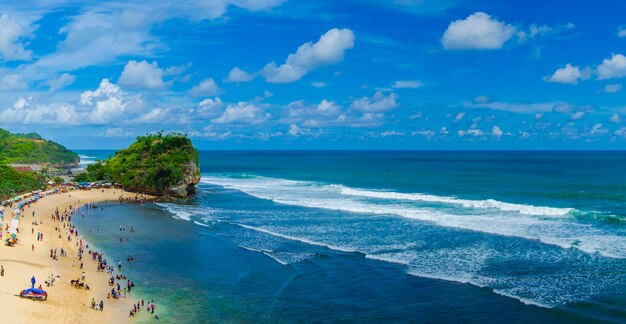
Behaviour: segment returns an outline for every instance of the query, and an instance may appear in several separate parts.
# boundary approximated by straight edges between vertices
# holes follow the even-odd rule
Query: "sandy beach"
[[[44,197],[34,204],[25,208],[20,223],[19,243],[12,247],[6,246],[3,241],[0,247],[0,263],[4,268],[4,276],[0,278],[0,300],[3,307],[2,318],[15,323],[24,323],[36,321],[48,323],[121,323],[150,318],[143,307],[138,318],[129,318],[129,309],[142,297],[129,294],[127,298],[107,299],[107,294],[110,290],[107,281],[109,277],[105,272],[97,272],[97,261],[92,260],[86,247],[82,260],[84,268],[80,269],[76,239],[69,242],[61,225],[61,239],[55,228],[59,223],[52,221],[51,216],[57,207],[61,213],[72,205],[75,209],[89,202],[118,201],[121,194],[126,198],[134,198],[136,194],[122,191],[118,189],[96,189],[89,191],[73,191],[69,193],[55,194]],[[32,275],[37,279],[36,287],[40,285],[48,292],[48,301],[35,301],[21,298],[17,296],[22,289],[29,288]],[[76,288],[70,284],[70,280],[80,278],[85,271],[85,282],[90,286],[90,290]],[[91,309],[91,299],[104,301],[104,311],[98,311]],[[50,249],[66,250],[66,257],[58,256],[58,260],[53,260],[50,256]],[[52,274],[55,278],[54,285],[49,287],[44,282]],[[10,218],[11,209],[4,208],[5,217]],[[43,234],[43,241],[37,241],[37,231]],[[110,265],[116,265],[117,260],[108,260]],[[33,222],[42,223],[33,226]],[[83,241],[84,246],[90,242]]]

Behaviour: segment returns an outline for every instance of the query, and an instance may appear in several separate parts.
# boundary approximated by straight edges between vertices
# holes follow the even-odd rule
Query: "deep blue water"
[[[185,202],[143,206],[107,204],[103,210],[91,211],[76,222],[90,240],[115,259],[125,259],[129,253],[138,259],[127,270],[140,281],[140,293],[159,302],[163,318],[185,321],[238,322],[451,322],[553,322],[626,321],[626,172],[626,152],[201,152],[200,160],[203,177],[196,196]],[[110,155],[110,151],[88,151],[78,153],[100,159]],[[138,228],[135,234],[119,233],[119,224]],[[128,238],[128,243],[119,243],[120,235]]]

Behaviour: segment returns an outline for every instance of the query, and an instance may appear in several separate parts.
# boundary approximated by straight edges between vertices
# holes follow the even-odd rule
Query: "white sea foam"
[[[204,227],[212,227],[209,224],[203,223],[202,222],[194,221],[194,224]]]
[[[95,157],[84,155],[79,155],[80,160],[78,165],[85,166],[96,163]]]
[[[418,193],[402,193],[387,191],[380,191],[356,189],[343,186],[337,186],[340,190],[341,194],[355,196],[384,199],[403,200],[422,202],[449,204],[456,204],[468,208],[482,208],[497,209],[503,211],[512,211],[527,215],[556,216],[565,216],[575,210],[572,208],[561,208],[547,207],[509,203],[503,202],[493,199],[477,200],[459,199],[454,197],[440,196]]]
[[[157,203],[157,205],[165,209],[171,214],[172,214],[174,218],[184,220],[191,221],[194,214],[192,213],[190,209],[185,206],[172,204],[162,203]]]
[[[442,226],[534,240],[568,249],[575,248],[588,253],[599,253],[604,256],[614,258],[626,258],[626,236],[618,235],[610,230],[581,223],[577,223],[573,217],[536,217],[548,214],[557,215],[564,215],[568,209],[513,204],[515,211],[504,211],[508,206],[506,202],[498,209],[492,208],[480,213],[471,213],[471,209],[460,203],[451,203],[462,208],[445,212],[438,208],[421,207],[413,202],[414,199],[395,199],[395,203],[374,199],[366,200],[364,195],[399,195],[406,198],[407,194],[358,190],[336,185],[329,185],[311,182],[261,177],[234,178],[224,177],[203,177],[201,182],[219,185],[223,187],[241,191],[258,198],[271,200],[279,204],[379,215],[392,215],[429,222]],[[335,249],[353,251],[344,247],[335,246]],[[438,201],[445,200],[450,197],[438,197]],[[603,245],[596,242],[612,242]],[[352,190],[350,194],[345,194],[346,190]]]
[[[277,257],[270,253],[264,251],[261,253],[271,258],[277,262],[282,265],[288,265],[289,263]]]
[[[338,251],[343,252],[350,253],[359,252],[355,250],[328,244],[317,242],[309,239],[296,237],[279,233],[266,229],[259,227],[242,224],[236,223],[232,223],[232,224],[248,229],[263,233],[288,240],[301,242],[306,244],[318,246],[325,247],[329,249]]]

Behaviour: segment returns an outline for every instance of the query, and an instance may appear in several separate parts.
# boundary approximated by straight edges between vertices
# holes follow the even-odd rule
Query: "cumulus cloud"
[[[224,81],[226,82],[239,83],[249,82],[253,80],[254,79],[254,75],[238,68],[239,67],[234,67],[228,74],[228,75]]]
[[[521,43],[540,36],[555,35],[565,31],[571,30],[576,27],[573,23],[552,26],[532,24],[528,29],[506,23],[495,18],[484,12],[477,12],[463,19],[452,21],[447,28],[441,40],[444,49],[453,50],[490,50],[501,49],[507,41],[515,38]]]
[[[189,94],[195,97],[203,97],[214,96],[223,92],[212,78],[205,78],[200,83],[189,90]]]
[[[611,59],[604,59],[602,63],[597,67],[596,71],[599,80],[616,78],[620,78],[626,76],[626,56],[619,54],[612,54]]]
[[[364,97],[357,99],[353,101],[350,107],[355,110],[365,112],[375,113],[379,112],[383,112],[391,110],[398,106],[397,99],[398,99],[398,95],[394,93],[387,95],[380,91],[378,91],[371,97]]]
[[[54,79],[48,80],[48,81],[44,83],[48,86],[50,91],[55,91],[70,85],[75,82],[76,78],[75,76],[68,73],[63,73],[58,77]]]
[[[10,124],[46,124],[65,125],[78,124],[80,121],[73,105],[63,103],[56,103],[47,105],[34,102],[31,96],[26,98],[20,98],[10,107],[0,111],[0,119],[3,123]]]
[[[513,37],[516,31],[515,27],[500,21],[483,12],[477,12],[464,19],[457,20],[450,23],[442,38],[442,42],[445,49],[455,50],[478,49],[501,49],[504,43]]]
[[[493,126],[492,129],[491,134],[494,136],[499,138],[500,137],[504,134],[503,133],[499,126]]]
[[[544,77],[544,81],[556,83],[571,84],[576,84],[583,80],[588,80],[591,76],[591,71],[588,69],[582,69],[578,66],[574,66],[568,63],[565,67],[557,69],[551,76]]]
[[[89,121],[95,124],[106,124],[123,116],[127,111],[131,101],[119,87],[111,82],[107,79],[103,79],[96,90],[92,91],[90,90],[82,93],[80,99],[80,104],[90,110],[88,117]]]
[[[421,81],[415,80],[399,80],[394,82],[391,86],[393,88],[399,89],[403,89],[407,88],[412,89],[421,87],[424,85]]]
[[[261,124],[268,120],[270,115],[262,110],[260,107],[253,103],[247,102],[239,102],[236,104],[227,106],[223,113],[218,117],[212,120],[213,123],[218,124],[245,124],[256,125]]]
[[[322,35],[316,43],[308,42],[300,46],[295,53],[289,55],[285,63],[279,66],[274,62],[267,64],[260,73],[269,83],[289,83],[297,81],[305,75],[316,68],[323,66],[336,64],[342,61],[346,50],[353,48],[355,39],[354,33],[349,29],[341,29],[333,28]]]
[[[118,82],[120,85],[138,88],[148,89],[152,90],[161,89],[166,86],[163,80],[164,71],[159,67],[156,61],[149,63],[145,60],[140,62],[130,60],[125,66]]]
[[[620,37],[626,37],[626,27],[624,26],[620,26],[617,31],[617,36]]]
[[[453,121],[454,123],[455,121],[455,123],[460,121],[464,118],[465,114],[465,112],[461,112],[456,115],[454,120]]]
[[[26,39],[33,29],[29,22],[17,18],[17,17],[6,14],[2,14],[0,17],[0,55],[2,55],[3,60],[8,61],[18,60],[27,61],[31,60],[32,56],[32,51],[25,49]]]

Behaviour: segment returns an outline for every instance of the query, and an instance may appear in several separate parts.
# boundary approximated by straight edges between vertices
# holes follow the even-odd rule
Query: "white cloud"
[[[626,56],[619,54],[612,54],[612,57],[609,59],[604,59],[602,63],[598,66],[596,70],[599,80],[615,78],[620,78],[626,76]]]
[[[147,113],[143,114],[136,119],[135,122],[146,123],[161,123],[166,122],[166,120],[170,117],[169,113],[170,113],[167,109],[161,108],[156,108],[154,109],[153,109]]]
[[[568,63],[565,67],[557,69],[551,76],[544,77],[544,81],[556,83],[572,84],[576,84],[581,81],[589,79],[591,76],[591,71],[587,69],[583,69],[581,70],[579,66],[574,66]]]
[[[193,112],[194,116],[203,118],[210,117],[214,117],[219,114],[225,105],[219,97],[213,98],[207,98],[201,101]]]
[[[249,82],[253,80],[255,76],[237,67],[234,67],[229,73],[225,80],[225,82],[241,83],[245,82]]]
[[[421,87],[424,85],[421,81],[415,80],[399,80],[394,82],[391,86],[393,88],[401,89],[405,88],[409,88],[412,89]]]
[[[66,125],[77,124],[81,121],[75,109],[72,105],[64,103],[57,103],[46,105],[34,102],[32,97],[26,98],[19,98],[12,106],[0,111],[0,123],[13,124],[43,124]]]
[[[120,57],[136,56],[141,57],[149,57],[168,49],[166,45],[152,33],[154,26],[175,18],[187,19],[195,22],[207,19],[215,19],[224,15],[231,6],[251,11],[261,11],[270,9],[280,5],[287,0],[213,0],[163,1],[159,2],[143,0],[128,2],[107,2],[96,5],[74,6],[79,14],[70,17],[67,24],[59,29],[59,34],[65,35],[65,39],[56,45],[57,51],[42,57],[34,63],[21,68],[28,78],[37,80],[48,79],[61,72],[67,72],[86,67],[114,62]],[[31,3],[27,6],[39,5],[49,11],[57,8],[51,4]]]
[[[75,82],[76,78],[75,76],[68,73],[62,73],[58,78],[52,79],[44,83],[48,86],[50,91],[55,91],[70,85]]]
[[[577,26],[571,22],[563,25],[552,26],[532,24],[526,31],[522,30],[518,30],[516,34],[520,42],[521,42],[541,36],[553,35],[565,31],[574,29]]]
[[[493,126],[492,129],[491,134],[496,137],[500,137],[504,134],[503,133],[499,126]]]
[[[445,49],[457,50],[474,49],[501,49],[504,43],[513,37],[516,30],[514,26],[500,21],[483,12],[477,12],[464,19],[457,20],[450,23],[442,38],[442,42]]]
[[[475,108],[486,108],[496,110],[507,111],[521,113],[536,114],[534,113],[549,112],[554,110],[561,112],[570,108],[569,104],[562,102],[534,103],[526,104],[528,103],[491,102],[480,103],[475,101],[471,103],[464,103],[464,107]]]
[[[616,93],[622,90],[622,84],[608,84],[603,88],[603,92],[608,93]]]
[[[576,112],[571,115],[571,119],[574,120],[578,120],[582,119],[585,115],[585,112],[581,111],[577,111],[579,112]]]
[[[22,67],[23,72],[31,78],[38,79],[47,79],[52,74],[56,74],[60,71],[71,71],[85,67],[110,63],[122,56],[150,56],[163,46],[155,37],[150,34],[150,27],[153,17],[149,17],[144,14],[130,10],[117,11],[110,12],[100,12],[88,11],[72,17],[67,24],[60,29],[59,33],[65,35],[65,39],[57,44],[57,51],[43,57],[32,64]]]
[[[301,128],[294,124],[291,124],[289,127],[288,135],[296,137],[301,136],[308,136],[313,135],[313,133],[310,129],[302,128]]]
[[[349,29],[341,29],[333,28],[322,35],[316,43],[308,42],[300,46],[294,54],[290,54],[285,63],[279,66],[274,61],[268,64],[262,69],[261,73],[267,82],[276,83],[289,83],[297,81],[311,71],[318,67],[336,64],[342,61],[346,50],[353,48],[355,39],[354,33]]]
[[[377,91],[373,97],[364,97],[357,99],[353,101],[350,107],[355,110],[365,112],[375,113],[376,112],[384,112],[396,108],[398,105],[397,101],[398,95],[394,93],[390,93],[387,97],[383,92]]]
[[[617,123],[621,122],[621,116],[618,114],[614,114],[609,118],[610,122]]]
[[[327,86],[328,85],[324,82],[313,82],[310,84],[314,87],[319,88],[323,88]]]
[[[620,26],[617,31],[617,37],[626,37],[626,27],[624,26]]]
[[[31,60],[32,55],[32,51],[25,49],[25,40],[32,31],[32,26],[30,26],[30,22],[23,21],[14,16],[11,16],[7,14],[2,14],[0,17],[0,53],[5,61],[19,60],[26,61]]]
[[[102,136],[107,137],[129,137],[134,135],[131,131],[127,131],[122,128],[116,127],[112,127],[114,128],[107,128]]]
[[[89,109],[89,113],[88,118],[90,122],[97,124],[106,124],[117,119],[127,113],[128,108],[131,101],[117,85],[113,84],[107,79],[103,79],[96,90],[92,91],[86,91],[81,94],[80,100],[80,104]]]
[[[249,124],[253,125],[257,124],[261,124],[268,120],[270,116],[259,107],[253,103],[247,102],[240,102],[235,105],[230,105],[226,108],[221,116],[212,120],[213,123],[220,124]]]
[[[25,90],[29,87],[19,74],[9,74],[3,76],[0,80],[0,91],[6,91]]]
[[[465,112],[461,112],[456,115],[454,120],[453,121],[453,122],[457,122],[461,121],[464,117],[465,116]]]
[[[153,90],[162,89],[165,85],[163,78],[164,71],[159,67],[157,62],[148,63],[146,60],[139,62],[130,59],[125,66],[121,75],[118,84],[126,86]]]
[[[212,78],[207,78],[203,80],[198,84],[188,91],[192,96],[199,97],[203,97],[214,96],[223,92]]]
[[[602,129],[603,125],[602,123],[597,123],[584,135],[591,136],[600,136],[605,134],[608,133],[608,130],[603,128]]]

